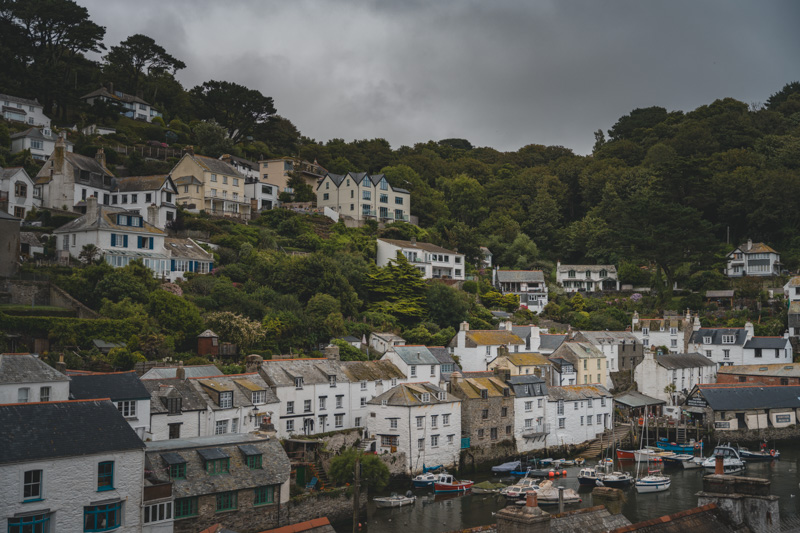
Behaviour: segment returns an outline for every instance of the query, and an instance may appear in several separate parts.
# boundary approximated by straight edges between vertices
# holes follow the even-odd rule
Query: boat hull
[[[754,452],[740,449],[739,452],[740,458],[745,461],[762,462],[767,462],[780,459],[780,452],[776,451],[775,450],[774,455],[769,452]]]
[[[390,498],[374,498],[373,501],[378,508],[389,508],[400,507],[404,506],[411,505],[416,502],[416,497],[412,497]]]
[[[612,480],[602,479],[600,480],[604,486],[612,488],[624,489],[629,487],[633,482],[633,478],[626,478],[622,479]]]
[[[460,481],[462,482],[448,483],[440,483],[438,482],[434,484],[434,493],[450,493],[465,492],[471,489],[475,482],[469,481]]]
[[[638,493],[647,493],[662,492],[667,490],[670,488],[671,480],[667,480],[662,482],[648,482],[636,481],[636,489]]]
[[[434,481],[423,481],[413,480],[411,485],[415,488],[422,488],[429,487],[434,485]]]
[[[618,449],[616,452],[618,461],[619,460],[628,460],[632,461],[635,460],[635,451],[631,450],[622,450]]]

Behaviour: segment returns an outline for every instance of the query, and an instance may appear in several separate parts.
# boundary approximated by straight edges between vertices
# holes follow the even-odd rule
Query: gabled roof
[[[604,270],[608,272],[608,274],[616,274],[616,267],[613,265],[566,265],[562,264],[557,266],[557,271],[561,273],[567,272],[571,270],[578,272],[587,272],[585,271],[598,272]]]
[[[698,353],[670,354],[658,354],[654,355],[656,363],[669,370],[715,366],[716,364],[712,360],[705,356]]]
[[[688,322],[684,317],[676,316],[669,316],[671,317],[659,318],[641,318],[638,323],[634,324],[633,329],[635,331],[640,331],[644,327],[650,328],[648,329],[654,332],[662,329],[666,331],[673,327],[678,329],[678,331],[683,331],[685,326]],[[691,327],[690,322],[687,327]]]
[[[548,394],[550,401],[562,400],[567,401],[578,401],[586,399],[591,399],[605,397],[612,397],[606,388],[600,385],[571,385],[569,386],[552,386],[548,388]]]
[[[506,358],[509,362],[511,364],[518,367],[523,366],[550,366],[550,362],[549,358],[541,354],[533,352],[513,352],[506,355],[499,355],[493,362],[501,358]]]
[[[485,376],[481,375],[486,373],[474,373],[464,372],[461,378],[454,379],[455,373],[451,375],[451,379],[450,386],[453,393],[468,399],[482,399],[482,390],[486,390],[489,398],[496,397],[505,397],[504,390],[508,388],[511,395],[512,393],[510,385],[504,382],[498,377],[494,375]]]
[[[105,87],[101,87],[79,98],[82,100],[98,96],[100,96],[128,103],[138,103],[150,106],[150,104],[137,96],[132,95],[119,91],[111,92]]]
[[[208,261],[213,260],[213,254],[205,250],[194,241],[188,238],[166,237],[164,241],[164,248],[170,252],[172,258],[179,259],[186,259]]]
[[[226,162],[213,158],[205,156],[187,153],[183,156],[191,159],[204,170],[213,173],[226,175],[243,178],[235,168]]]
[[[42,247],[44,246],[39,239],[38,234],[31,232],[20,232],[20,241],[22,244],[26,244],[32,247]]]
[[[455,364],[455,361],[451,355],[446,347],[440,346],[436,347],[428,346],[429,352],[438,360],[440,364]]]
[[[789,343],[788,339],[781,337],[754,336],[744,344],[744,349],[786,349]]]
[[[211,397],[209,390],[219,393],[228,391],[232,392],[232,407],[252,407],[251,392],[256,391],[265,391],[265,404],[279,403],[279,400],[267,383],[256,371],[252,373],[216,376],[207,378],[189,378],[188,380],[206,401],[211,410],[223,410]]]
[[[406,345],[402,346],[394,346],[387,351],[390,352],[395,352],[407,365],[436,365],[440,364],[437,358],[433,356],[427,347],[419,345]]]
[[[543,282],[545,281],[543,272],[539,270],[498,270],[496,274],[498,282]]]
[[[667,403],[663,400],[662,400],[648,396],[638,391],[630,391],[621,395],[614,397],[614,401],[630,408],[635,408],[658,405],[663,405]]]
[[[150,394],[134,371],[128,372],[78,375],[71,376],[70,391],[70,399],[78,399],[110,398],[112,401],[137,400],[150,399]]]
[[[151,414],[163,414],[169,412],[166,403],[166,399],[171,398],[181,398],[181,411],[203,411],[207,409],[207,403],[205,398],[191,385],[189,381],[175,378],[176,379],[150,379],[142,381],[143,386],[147,389],[151,397]]]
[[[639,342],[636,336],[629,331],[582,331],[575,335],[575,340],[583,340],[591,343],[595,345],[608,344],[619,344],[623,341],[627,344],[635,344]]]
[[[729,253],[729,256],[739,249],[742,253],[748,254],[755,253],[770,253],[777,254],[779,253],[766,244],[762,242],[754,242],[752,243],[744,243],[735,250]]]
[[[146,218],[136,213],[131,213],[121,208],[111,206],[97,205],[97,217],[91,217],[88,213],[81,216],[54,230],[54,233],[66,233],[84,231],[111,230],[131,233],[165,235],[164,231],[154,226],[147,222]],[[117,224],[117,215],[126,215],[137,216],[142,218],[142,227],[126,226]]]
[[[335,376],[337,383],[348,383],[349,379],[342,369],[340,361],[323,358],[315,359],[297,359],[267,360],[262,363],[261,370],[264,374],[269,385],[275,387],[295,387],[295,378],[303,378],[304,386],[315,384],[328,384],[330,376]]]
[[[743,365],[727,365],[720,367],[717,371],[718,374],[744,375],[778,377],[800,377],[800,364],[785,364]]]
[[[367,403],[373,405],[386,405],[407,407],[446,403],[461,402],[458,398],[452,395],[448,394],[442,389],[434,385],[427,382],[420,383],[406,383],[398,385],[368,401]],[[428,393],[430,397],[428,402],[422,402],[421,398],[423,393]],[[441,393],[446,393],[446,400],[440,400],[438,395]]]
[[[70,378],[51,367],[34,355],[18,353],[20,354],[0,354],[0,384],[34,383],[55,382],[70,381]]]
[[[555,350],[566,340],[567,336],[566,334],[540,334],[540,343],[539,350]]]
[[[135,176],[120,178],[115,178],[112,182],[112,189],[121,192],[131,192],[159,190],[172,179],[167,175],[151,175],[149,176]],[[176,189],[173,185],[172,189]]]
[[[6,94],[0,94],[0,100],[23,104],[26,105],[40,107],[44,107],[38,101],[37,99],[29,99],[10,95]]]
[[[740,411],[754,409],[796,408],[800,408],[800,386],[789,385],[783,386],[751,385],[740,384],[714,385],[701,384],[696,386],[695,390],[689,395],[701,394],[711,408],[716,411]]]
[[[345,361],[341,363],[343,372],[346,374],[350,382],[370,381],[381,380],[402,379],[406,377],[390,360],[378,360],[376,361]]]
[[[565,341],[553,352],[552,356],[561,357],[576,364],[578,360],[590,358],[601,358],[605,359],[605,355],[597,348],[592,344],[588,342]]]
[[[734,343],[726,343],[729,345],[745,345],[747,331],[743,328],[702,328],[692,333],[690,340],[690,342],[698,344],[704,344],[704,337],[711,337],[711,345],[723,345],[722,340],[723,336],[735,336]]]
[[[516,397],[530,397],[543,396],[547,395],[547,386],[543,378],[533,375],[520,375],[518,376],[511,376],[507,381],[511,386]]]
[[[29,138],[36,140],[45,140],[55,142],[59,136],[51,132],[46,135],[40,128],[32,127],[22,131],[12,134],[11,139]],[[65,144],[70,145],[74,145],[71,141],[65,139]]]
[[[142,450],[144,445],[131,426],[127,423],[114,404],[107,400],[77,401],[15,404],[0,405],[0,424],[4,429],[3,444],[0,448],[0,464],[20,463],[59,458]]]
[[[446,249],[440,246],[430,243],[399,240],[380,238],[376,241],[386,243],[400,248],[417,249],[427,251],[433,253],[438,253],[458,255],[463,255],[458,252]]]
[[[489,346],[512,345],[524,345],[525,343],[522,339],[512,332],[504,330],[470,330],[465,333],[466,347]],[[456,337],[450,342],[451,346],[455,346]]]
[[[183,367],[186,378],[201,377],[208,377],[220,375],[221,371],[214,365],[195,365]],[[148,370],[145,374],[141,376],[141,380],[156,379],[164,379],[175,378],[177,373],[177,366],[169,367],[155,367]]]

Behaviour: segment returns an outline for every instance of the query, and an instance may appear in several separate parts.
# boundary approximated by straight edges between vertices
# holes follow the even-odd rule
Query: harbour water
[[[493,514],[508,504],[500,495],[471,494],[461,495],[434,495],[431,489],[413,489],[417,499],[415,505],[393,509],[378,509],[370,502],[367,515],[363,520],[361,530],[377,533],[445,532],[495,523]],[[667,469],[666,473],[672,478],[671,488],[667,492],[638,495],[633,487],[625,491],[626,498],[618,510],[634,523],[695,507],[697,503],[696,493],[702,489],[703,470]],[[800,447],[785,443],[780,447],[782,460],[765,463],[749,462],[745,476],[767,478],[772,482],[771,492],[780,497],[781,520],[800,520]],[[577,490],[582,498],[582,503],[565,506],[567,510],[607,503],[594,500],[591,493],[591,487],[580,487],[576,477],[580,467],[566,467],[568,477],[555,479],[554,484]],[[391,485],[379,495],[388,495],[394,492],[402,494],[409,490],[410,483]],[[512,478],[498,479],[486,474],[469,477],[477,482],[488,479],[511,484]],[[632,462],[622,463],[622,469],[635,474],[636,464]],[[352,524],[336,524],[336,531],[352,531]],[[557,507],[544,507],[556,513]]]

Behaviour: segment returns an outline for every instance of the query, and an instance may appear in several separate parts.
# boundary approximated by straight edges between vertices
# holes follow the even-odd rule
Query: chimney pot
[[[713,472],[717,475],[723,475],[724,473],[724,460],[723,456],[719,455],[715,457],[715,472]]]
[[[97,198],[96,196],[91,196],[86,199],[86,212],[87,220],[90,222],[97,220],[99,213],[99,208]]]
[[[104,152],[104,150],[101,146],[97,151],[95,158],[100,165],[104,168],[106,168],[106,160]]]
[[[147,222],[153,226],[158,227],[158,207],[154,205],[147,206]]]
[[[184,365],[183,367],[183,362],[181,361],[178,366],[176,370],[176,378],[179,379],[184,380],[186,379],[186,375]]]

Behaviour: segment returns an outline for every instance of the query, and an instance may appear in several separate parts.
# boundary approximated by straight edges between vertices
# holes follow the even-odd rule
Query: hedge
[[[101,339],[112,342],[127,341],[131,335],[138,333],[139,325],[134,321],[110,319],[89,319],[52,317],[29,317],[13,316],[0,312],[0,331],[42,338],[47,338],[51,332],[63,332],[68,329],[73,331],[78,345],[87,346],[95,339]]]

